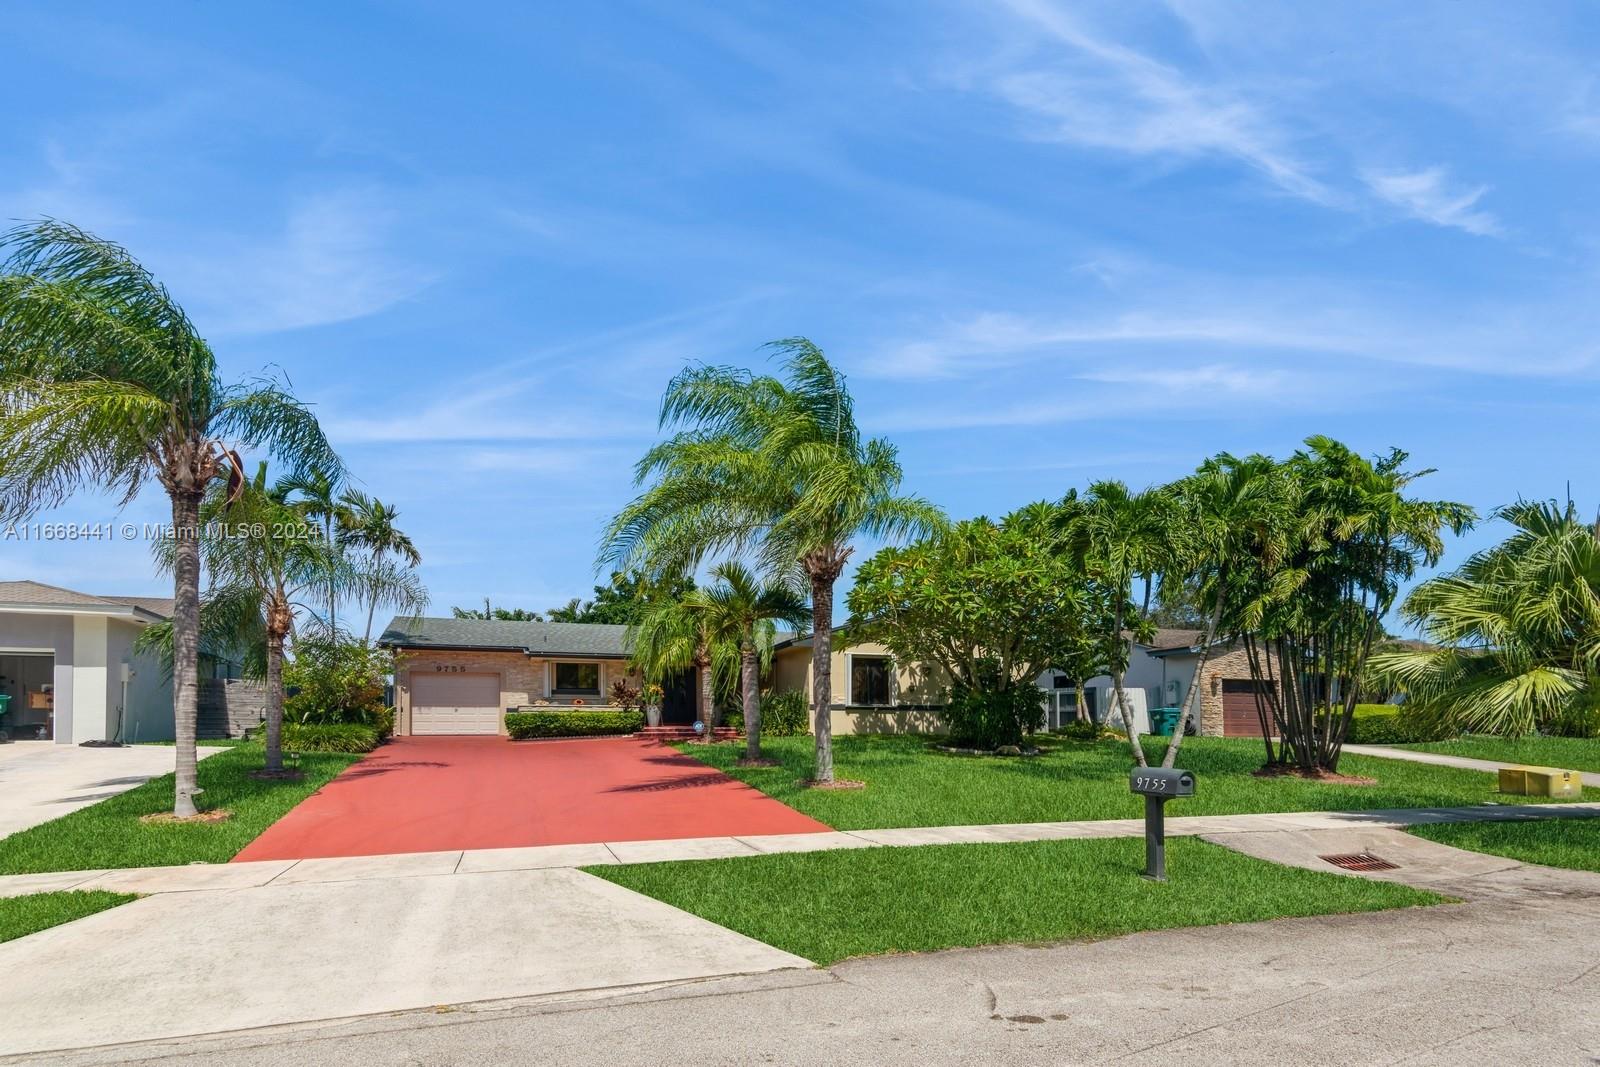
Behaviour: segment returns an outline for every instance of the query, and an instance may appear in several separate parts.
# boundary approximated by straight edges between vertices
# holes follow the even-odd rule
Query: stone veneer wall
[[[1228,649],[1215,651],[1205,665],[1203,678],[1197,681],[1201,686],[1200,733],[1220,737],[1224,731],[1223,696],[1221,689],[1221,680],[1225,678],[1249,680],[1251,676],[1249,658],[1243,646],[1239,645]]]

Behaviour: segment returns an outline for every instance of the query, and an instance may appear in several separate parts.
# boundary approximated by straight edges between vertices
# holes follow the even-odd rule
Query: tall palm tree
[[[399,578],[402,572],[421,565],[421,556],[412,540],[396,526],[397,509],[359,491],[347,490],[340,499],[347,513],[339,535],[342,543],[356,547],[367,554],[373,576],[390,583]],[[375,611],[382,598],[382,587],[375,586],[361,591],[366,597],[368,611],[362,643],[369,644]],[[400,568],[392,567],[391,562],[399,562]]]
[[[175,816],[197,815],[195,738],[198,690],[200,551],[198,523],[201,500],[214,477],[228,469],[242,483],[233,448],[261,446],[297,470],[312,467],[340,473],[342,466],[310,410],[274,381],[229,385],[220,380],[214,353],[166,288],[122,248],[66,223],[49,219],[17,227],[0,238],[6,264],[0,278],[0,518],[18,518],[61,503],[81,489],[110,490],[129,503],[153,480],[168,493],[172,516],[174,595]]]
[[[1094,580],[1104,586],[1113,603],[1103,649],[1113,681],[1113,699],[1124,724],[1135,761],[1140,767],[1148,764],[1123,686],[1129,657],[1126,633],[1130,630],[1136,638],[1147,639],[1151,626],[1132,601],[1133,584],[1137,576],[1149,577],[1169,569],[1172,551],[1173,499],[1162,487],[1135,493],[1119,481],[1093,482],[1086,497],[1062,512],[1066,543]]]
[[[1290,528],[1297,522],[1287,478],[1282,467],[1269,456],[1254,454],[1242,459],[1224,452],[1208,460],[1192,475],[1173,484],[1183,536],[1174,541],[1177,558],[1164,581],[1195,582],[1202,603],[1211,605],[1190,688],[1184,698],[1180,717],[1163,759],[1163,767],[1174,767],[1189,723],[1197,714],[1205,667],[1217,638],[1233,577],[1245,558],[1258,554],[1266,567],[1276,571],[1290,544]],[[1244,613],[1259,624],[1260,605]]]
[[[746,760],[759,762],[761,721],[759,678],[763,660],[770,662],[775,626],[778,621],[801,629],[809,620],[809,608],[796,581],[762,580],[742,563],[727,561],[710,571],[716,584],[691,591],[683,599],[684,607],[701,620],[701,629],[712,647],[733,646],[738,650],[743,711],[746,734]]]
[[[1372,661],[1375,674],[1407,693],[1407,705],[1437,716],[1454,729],[1513,736],[1549,728],[1586,732],[1600,722],[1600,524],[1582,522],[1570,500],[1563,506],[1553,502],[1519,502],[1495,513],[1516,527],[1507,541],[1473,556],[1455,572],[1423,582],[1410,593],[1401,609],[1437,647],[1375,653]]]
[[[826,785],[834,781],[831,728],[834,587],[860,538],[894,541],[941,532],[947,525],[943,512],[922,498],[898,493],[903,474],[895,448],[884,439],[862,439],[843,374],[806,338],[790,338],[770,345],[783,359],[784,380],[727,367],[695,366],[672,380],[662,403],[660,426],[679,428],[673,436],[652,448],[636,466],[636,482],[648,487],[616,516],[604,535],[601,557],[623,570],[641,567],[656,573],[691,568],[710,556],[755,554],[765,569],[780,573],[798,565],[808,578],[812,608],[815,782]]]
[[[317,468],[310,468],[278,480],[275,490],[281,501],[292,504],[298,513],[308,520],[320,525],[325,540],[331,545],[338,545],[338,533],[349,520],[351,514],[339,492],[340,476]],[[325,609],[324,621],[330,634],[337,635],[337,591],[331,583],[323,590]]]

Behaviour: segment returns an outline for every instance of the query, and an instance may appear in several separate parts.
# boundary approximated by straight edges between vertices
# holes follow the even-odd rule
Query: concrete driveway
[[[158,776],[173,772],[175,752],[170,746],[137,745],[120,748],[87,748],[44,741],[23,741],[0,745],[0,838],[117,795]],[[219,749],[202,747],[197,752],[202,759]]]
[[[811,967],[808,962],[575,869],[554,869],[433,877],[394,877],[332,882],[277,881],[249,889],[220,889],[153,896],[0,946],[0,1056],[21,1055],[32,1064],[38,1051],[139,1041],[488,1000],[604,990],[639,989],[712,977]]]
[[[647,840],[830,832],[830,828],[701,762],[656,742],[630,738],[516,742],[500,737],[443,736],[399,738],[360,760],[277,822],[236,856],[236,862],[414,853]]]

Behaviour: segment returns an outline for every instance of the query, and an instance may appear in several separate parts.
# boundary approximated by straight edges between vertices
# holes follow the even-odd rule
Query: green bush
[[[1040,691],[1030,684],[996,691],[957,689],[942,710],[953,744],[990,750],[1005,745],[1021,745],[1025,734],[1038,730],[1045,720]]]
[[[1454,733],[1441,718],[1402,705],[1388,704],[1357,704],[1345,740],[1352,744],[1400,744],[1444,739]]]
[[[293,659],[284,666],[284,683],[294,693],[285,700],[285,718],[299,723],[366,723],[382,730],[384,713],[389,713],[389,730],[392,731],[392,710],[385,705],[385,675],[393,671],[393,657],[388,652],[353,642],[317,637],[303,637],[295,642]]]
[[[1072,720],[1056,731],[1058,735],[1074,741],[1096,741],[1111,736],[1114,732],[1102,724],[1089,720]]]
[[[384,738],[376,727],[366,723],[313,723],[285,722],[283,726],[282,745],[284,750],[292,752],[365,753],[377,748]]]
[[[810,709],[804,693],[797,690],[790,690],[781,692],[769,692],[761,698],[762,722],[762,733],[768,736],[804,736],[810,733]]]
[[[595,736],[629,734],[638,731],[644,724],[643,712],[615,709],[579,710],[534,710],[522,709],[505,715],[507,731],[513,739],[528,739],[550,737]]]

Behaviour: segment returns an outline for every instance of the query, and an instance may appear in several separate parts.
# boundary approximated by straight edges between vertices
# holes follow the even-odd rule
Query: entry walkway
[[[1495,773],[1503,767],[1528,766],[1524,764],[1487,760],[1385,746],[1347,744],[1343,746],[1343,752],[1365,756],[1382,758]],[[1582,772],[1582,780],[1585,787],[1600,788],[1600,772]]]
[[[476,874],[557,869],[587,866],[743,857],[774,853],[870,847],[1013,842],[1139,836],[1144,832],[1142,819],[1018,824],[1000,824],[671,839],[475,850],[458,850],[342,858],[319,858],[0,876],[0,897],[67,889],[103,889],[149,895],[425,876],[453,877]],[[1440,822],[1600,817],[1600,802],[1553,804],[1491,805],[1451,808],[1223,815],[1167,818],[1168,836],[1208,836],[1283,831],[1316,831],[1346,829],[1395,829]]]

